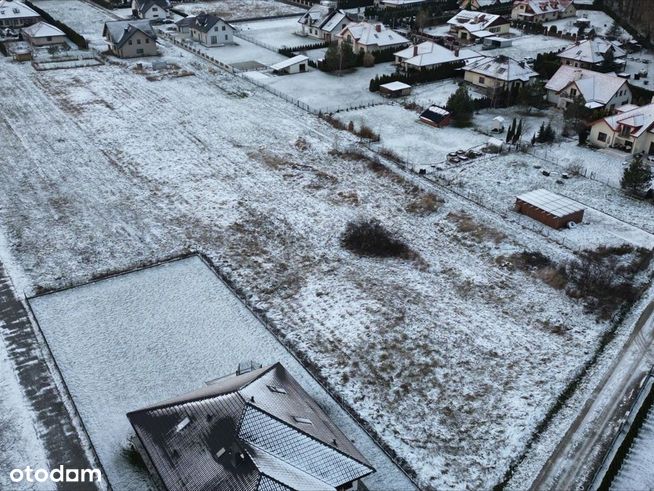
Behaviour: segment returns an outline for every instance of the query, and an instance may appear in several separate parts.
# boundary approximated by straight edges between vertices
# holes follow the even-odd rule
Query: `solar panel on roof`
[[[517,199],[536,207],[559,218],[564,217],[576,212],[583,210],[583,207],[578,203],[566,197],[549,191],[544,189],[539,189],[517,196]]]

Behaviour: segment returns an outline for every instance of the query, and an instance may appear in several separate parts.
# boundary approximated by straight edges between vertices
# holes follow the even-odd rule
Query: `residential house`
[[[476,39],[482,39],[489,36],[495,36],[509,33],[510,25],[510,21],[500,15],[486,13],[467,10],[461,10],[458,14],[451,18],[447,23],[450,27],[450,33],[454,36],[461,40],[474,43]]]
[[[484,10],[489,8],[498,7],[510,4],[514,0],[460,0],[459,4],[459,8],[463,10],[474,10],[472,11]]]
[[[400,70],[404,72],[424,70],[433,70],[445,65],[455,64],[482,57],[483,56],[473,50],[456,48],[451,50],[431,41],[426,41],[419,44],[413,45],[394,54],[395,56],[395,64],[399,66]]]
[[[300,34],[304,36],[309,36],[326,41],[330,41],[336,38],[337,34],[343,30],[347,25],[355,21],[354,17],[346,13],[342,10],[338,10],[332,7],[319,4],[314,4],[298,21],[301,26]]]
[[[56,27],[42,21],[22,29],[23,37],[33,46],[44,46],[65,44],[67,39],[65,33]]]
[[[107,41],[110,52],[115,55],[122,58],[127,58],[158,55],[156,43],[157,36],[149,20],[124,20],[106,22],[103,31],[103,35]]]
[[[142,19],[157,20],[162,20],[168,18],[171,7],[169,0],[132,0],[132,10],[135,16]]]
[[[511,13],[511,19],[521,21],[536,23],[541,23],[558,19],[576,16],[576,8],[572,0],[515,0]]]
[[[233,35],[234,37],[235,28],[225,20],[213,14],[201,13],[189,20],[188,29],[191,39],[199,42],[203,45],[209,47],[221,46],[234,44]]]
[[[19,28],[31,25],[41,20],[40,15],[24,4],[14,0],[0,0],[0,28]]]
[[[419,7],[428,0],[375,0],[374,5],[380,8],[386,9],[387,8],[393,9],[394,8],[414,8]]]
[[[127,416],[137,436],[137,446],[158,487],[169,491],[196,490],[337,490],[356,489],[360,479],[375,471],[366,458],[283,366],[278,363],[264,368],[250,366],[233,374],[210,382],[204,387],[192,392],[130,412]]]
[[[380,23],[359,22],[350,24],[343,29],[337,36],[339,45],[344,42],[350,43],[355,53],[362,52],[369,53],[381,50],[390,49],[399,49],[408,45],[410,41],[394,31]]]
[[[597,38],[590,40],[586,40],[575,43],[558,54],[558,56],[561,60],[561,64],[580,68],[595,70],[600,69],[606,64],[607,57],[611,57],[614,63],[620,66],[625,64],[626,53],[623,49],[612,42],[601,38]]]
[[[581,97],[585,106],[590,109],[606,109],[613,111],[617,108],[631,103],[632,95],[628,82],[612,73],[601,73],[565,65],[560,67],[545,86],[548,100],[561,108],[565,108],[577,98]]]
[[[273,72],[279,74],[287,74],[302,73],[307,71],[308,63],[309,58],[304,55],[297,55],[270,66]]]
[[[602,148],[617,148],[634,153],[644,152],[650,155],[654,155],[654,103],[635,108],[627,107],[624,112],[619,108],[617,114],[600,119],[592,124],[588,140],[592,145]]]
[[[507,90],[529,84],[533,82],[538,76],[538,73],[533,70],[524,62],[519,62],[511,58],[504,56],[498,56],[494,58],[485,57],[478,60],[474,60],[464,68],[464,80],[476,86],[484,89],[488,92]]]

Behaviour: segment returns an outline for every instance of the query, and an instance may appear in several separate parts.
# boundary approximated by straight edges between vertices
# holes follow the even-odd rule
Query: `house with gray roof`
[[[122,21],[112,21],[104,23],[103,36],[107,41],[110,52],[116,56],[123,58],[128,58],[158,55],[158,50],[156,44],[157,37],[150,20],[126,20]]]
[[[127,416],[137,436],[137,445],[157,484],[168,491],[225,489],[242,491],[269,490],[337,490],[356,489],[359,480],[374,472],[374,468],[282,365],[278,363],[267,367],[251,364],[241,365],[236,373],[208,382],[206,386],[190,393],[131,412]]]
[[[0,0],[0,28],[18,28],[31,25],[41,20],[40,15],[23,3],[13,0]]]
[[[157,20],[162,20],[168,18],[171,7],[169,0],[132,0],[132,10],[135,16],[142,19]]]
[[[315,4],[297,21],[301,26],[299,34],[304,36],[308,36],[327,41],[335,39],[338,33],[344,29],[349,24],[355,22],[354,17],[342,10],[320,4]]]
[[[195,16],[190,16],[180,20],[176,24],[180,33],[189,35],[191,39],[198,42],[207,47],[213,47],[234,44],[233,35],[234,37],[235,28],[225,20],[213,14],[208,14],[203,12]]]

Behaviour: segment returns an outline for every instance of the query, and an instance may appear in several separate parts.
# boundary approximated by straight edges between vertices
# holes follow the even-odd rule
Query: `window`
[[[217,36],[211,36],[211,44],[217,44]]]
[[[601,131],[598,135],[598,141],[602,142],[606,142],[607,140],[607,134],[602,132]]]
[[[222,31],[225,31],[226,30],[226,26],[223,25],[222,27]]]
[[[146,38],[145,41],[146,44],[149,44],[149,40],[150,42],[149,38]]]
[[[577,94],[577,90],[573,88],[570,91],[570,95],[571,97],[575,97]]]
[[[217,25],[215,28],[214,26],[214,31],[218,31],[219,30]]]
[[[49,36],[45,39],[48,41],[52,41],[52,37]]]
[[[287,394],[287,391],[282,387],[271,385],[267,385],[268,389],[272,392],[282,394]]]
[[[137,54],[144,54],[144,52],[143,48],[138,48],[137,50]]]
[[[485,82],[485,77],[480,76],[479,78],[479,82],[480,84],[484,84]]]
[[[141,43],[141,39],[137,39],[137,44],[140,45]]]
[[[228,40],[228,36],[226,33],[224,37],[226,41]]]
[[[182,430],[187,426],[189,425],[191,421],[189,417],[187,416],[181,421],[177,424],[175,428],[175,432],[178,432]]]
[[[293,416],[293,419],[298,423],[311,425],[313,424],[311,420],[305,417]]]
[[[154,7],[152,8],[153,12],[157,12],[158,10],[158,8],[156,7]]]
[[[133,41],[131,40],[129,40],[128,43],[129,45],[133,45]]]

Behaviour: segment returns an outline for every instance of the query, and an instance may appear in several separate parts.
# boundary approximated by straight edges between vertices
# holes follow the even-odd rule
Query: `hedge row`
[[[58,28],[65,33],[67,37],[77,45],[81,49],[88,50],[88,43],[86,39],[67,25],[55,19],[49,14],[47,12],[36,6],[28,0],[24,0],[24,4],[36,12],[42,17],[44,21]]]
[[[329,46],[329,42],[325,42],[327,41],[317,44],[310,44],[299,46],[288,48],[290,47],[283,47],[278,49],[278,53],[289,58],[295,56],[295,52],[304,51],[315,49],[327,48]]]
[[[398,73],[378,76],[370,80],[369,89],[372,93],[379,90],[380,85],[396,81],[403,82],[409,84],[417,84],[431,82],[455,77],[460,69],[464,66],[464,62],[457,62],[457,63],[445,65],[433,70],[412,71],[406,74]]]

